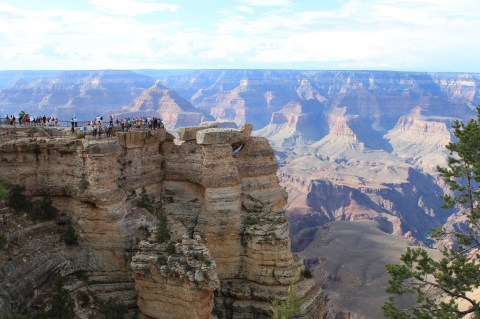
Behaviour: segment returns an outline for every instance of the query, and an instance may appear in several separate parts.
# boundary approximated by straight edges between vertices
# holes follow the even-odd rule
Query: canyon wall
[[[279,185],[275,175],[277,168],[273,151],[265,138],[250,137],[251,127],[246,126],[241,130],[209,128],[197,132],[195,140],[184,141],[180,146],[173,143],[173,137],[164,130],[148,131],[118,132],[115,138],[106,140],[30,137],[2,142],[0,146],[0,176],[6,176],[12,184],[24,185],[30,198],[50,197],[60,213],[53,222],[34,223],[25,217],[3,210],[1,230],[7,235],[7,243],[1,258],[0,313],[23,312],[33,309],[36,297],[59,275],[71,277],[82,273],[81,279],[72,279],[67,287],[75,297],[82,291],[91,300],[115,297],[129,306],[131,316],[138,312],[141,318],[270,318],[272,314],[270,306],[272,299],[286,299],[288,287],[293,285],[302,301],[300,318],[321,318],[323,314],[323,293],[311,280],[303,277],[303,263],[291,250],[289,231],[285,213],[286,193]],[[143,193],[152,197],[166,217],[171,240],[161,243],[156,242],[158,216],[137,204]],[[60,237],[66,223],[73,226],[78,236],[78,246],[65,246]],[[77,299],[76,314],[86,318],[98,316],[94,307],[83,307]]]

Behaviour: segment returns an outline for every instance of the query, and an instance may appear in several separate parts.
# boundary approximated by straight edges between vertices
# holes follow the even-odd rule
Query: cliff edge
[[[289,285],[293,286],[302,302],[300,318],[320,318],[324,317],[323,294],[311,279],[303,278],[303,261],[291,252],[291,242],[285,213],[286,193],[279,185],[276,175],[277,167],[273,151],[266,139],[250,136],[252,126],[246,125],[239,129],[227,129],[199,127],[185,128],[181,145],[175,144],[171,135],[164,130],[117,132],[116,137],[106,140],[85,140],[70,138],[29,137],[0,143],[0,175],[8,178],[10,183],[24,185],[29,197],[48,196],[60,213],[54,221],[36,224],[29,221],[19,222],[12,212],[2,211],[2,230],[6,235],[7,243],[0,259],[0,314],[15,312],[27,313],[43,289],[58,275],[69,276],[83,274],[80,279],[72,279],[67,287],[71,294],[92,300],[116,297],[129,307],[131,316],[137,314],[142,318],[271,318],[271,300],[286,298]],[[150,199],[166,219],[169,240],[157,242],[160,220],[154,212],[137,204],[143,195]],[[78,233],[78,246],[66,246],[61,240],[61,229],[66,222]],[[76,314],[83,318],[96,316],[95,309],[76,298]]]

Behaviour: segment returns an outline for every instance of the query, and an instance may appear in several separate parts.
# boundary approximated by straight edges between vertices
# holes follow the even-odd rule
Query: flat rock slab
[[[246,141],[245,140],[245,136],[244,132],[238,129],[220,128],[210,128],[212,129],[207,129],[196,132],[196,138],[197,144],[207,145],[216,144],[232,144]]]
[[[203,126],[183,127],[179,128],[178,135],[179,133],[179,140],[184,141],[192,141],[196,139],[196,133],[199,131],[207,129],[216,128],[217,128],[217,124],[211,124],[213,125]]]

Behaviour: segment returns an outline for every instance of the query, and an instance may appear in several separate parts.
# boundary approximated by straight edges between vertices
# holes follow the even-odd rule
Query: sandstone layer
[[[286,299],[288,287],[293,285],[302,301],[301,318],[322,318],[323,293],[312,281],[302,276],[303,262],[291,252],[289,231],[285,213],[286,193],[279,185],[276,175],[277,167],[273,151],[266,139],[250,136],[251,125],[238,129],[207,129],[196,132],[197,139],[176,145],[166,130],[118,132],[115,138],[104,140],[76,140],[72,138],[56,138],[34,137],[7,141],[0,144],[0,176],[6,176],[12,184],[25,185],[29,197],[49,196],[60,211],[60,218],[73,226],[79,236],[79,246],[64,246],[54,223],[43,226],[51,235],[32,247],[13,241],[25,230],[14,228],[3,230],[7,237],[6,253],[1,268],[3,288],[0,292],[0,313],[28,312],[32,298],[58,275],[69,276],[80,272],[87,275],[79,281],[75,281],[68,287],[73,292],[84,289],[90,296],[104,300],[114,296],[129,306],[132,315],[138,312],[141,318],[269,318],[273,315],[270,306],[272,299]],[[144,193],[152,197],[166,215],[171,241],[163,243],[155,242],[158,220],[151,211],[135,204]],[[77,303],[76,312],[86,318],[93,312]],[[25,257],[30,261],[23,267],[17,267]],[[36,226],[27,230],[35,237]]]

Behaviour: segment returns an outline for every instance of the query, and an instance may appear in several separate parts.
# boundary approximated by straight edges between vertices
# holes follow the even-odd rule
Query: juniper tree
[[[480,318],[480,305],[478,301],[470,297],[469,292],[480,287],[480,256],[478,252],[480,245],[480,209],[479,205],[480,193],[479,185],[480,179],[480,107],[477,107],[477,119],[472,119],[465,124],[459,121],[454,121],[453,130],[456,141],[449,143],[446,147],[450,152],[447,167],[437,167],[439,174],[450,189],[451,193],[443,196],[444,208],[450,208],[457,207],[466,219],[466,226],[460,231],[453,231],[442,228],[435,229],[432,234],[433,238],[438,240],[448,236],[454,238],[456,242],[452,248],[444,248],[440,260],[433,260],[423,248],[414,249],[410,248],[401,257],[402,264],[390,264],[386,266],[390,277],[389,284],[386,291],[391,295],[382,308],[384,313],[387,318],[405,319],[410,318],[440,319],[461,318],[468,314],[474,314],[476,318]],[[395,297],[400,295],[409,295],[415,298],[412,303],[399,305]],[[464,305],[459,308],[459,302]]]

